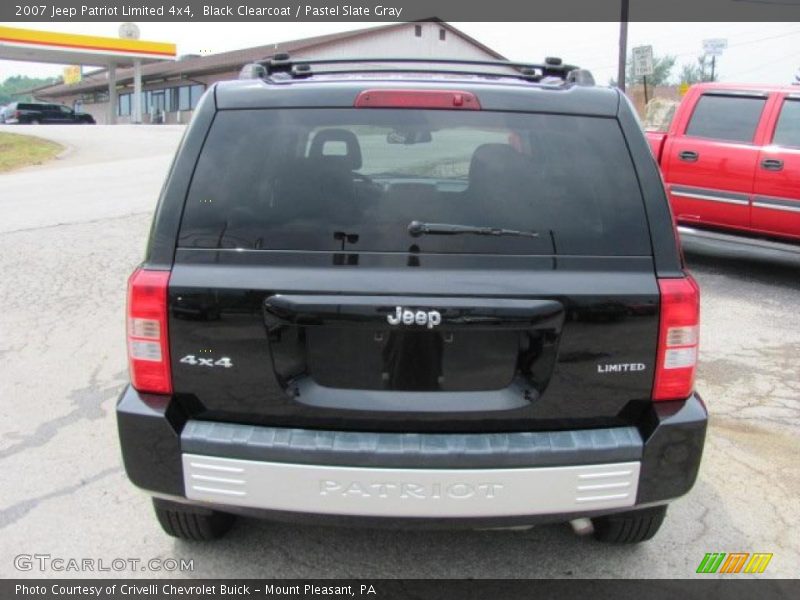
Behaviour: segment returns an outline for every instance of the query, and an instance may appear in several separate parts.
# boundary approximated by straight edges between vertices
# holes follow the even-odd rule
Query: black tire
[[[597,540],[608,543],[623,544],[634,544],[649,540],[656,534],[664,520],[667,509],[666,505],[653,507],[609,515],[592,519],[594,527],[594,536]]]
[[[168,501],[153,497],[153,506],[158,520],[162,528],[168,535],[178,538],[194,541],[208,541],[220,538],[229,531],[235,520],[235,516],[230,514],[212,510]]]

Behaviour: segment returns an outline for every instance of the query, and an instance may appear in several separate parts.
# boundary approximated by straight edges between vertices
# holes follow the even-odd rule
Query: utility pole
[[[626,88],[626,70],[627,48],[628,17],[629,9],[629,0],[620,0],[621,4],[620,27],[619,45],[618,72],[617,80],[619,89],[624,92]]]

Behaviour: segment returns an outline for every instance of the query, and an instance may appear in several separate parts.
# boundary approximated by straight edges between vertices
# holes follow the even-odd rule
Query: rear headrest
[[[356,170],[362,167],[362,156],[360,146],[357,138],[354,133],[348,130],[332,128],[319,131],[315,136],[311,144],[309,152],[309,158],[314,159],[323,159],[327,162],[341,162],[343,167],[352,170]],[[330,142],[343,142],[346,147],[346,154],[325,154],[325,145]]]
[[[493,143],[487,143],[477,147],[472,156],[469,171],[470,186],[476,182],[485,183],[490,183],[498,177],[511,176],[519,176],[524,172],[526,161],[513,147],[507,144]]]

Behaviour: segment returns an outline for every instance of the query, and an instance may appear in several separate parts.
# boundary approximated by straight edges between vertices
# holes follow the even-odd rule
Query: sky
[[[783,84],[791,83],[800,65],[800,22],[768,23],[745,23],[629,23],[629,48],[650,43],[656,56],[675,55],[677,60],[672,76],[676,78],[683,63],[693,63],[702,51],[702,39],[727,38],[729,47],[716,62],[721,81]],[[566,62],[590,69],[598,83],[604,84],[616,75],[619,23],[517,23],[452,23],[458,28],[512,60],[539,62],[546,56],[560,56]],[[231,23],[167,23],[145,22],[139,24],[142,39],[177,43],[178,54],[212,53],[371,26],[379,23],[283,23],[265,22]],[[70,23],[1,23],[9,26],[43,30],[117,37],[118,23]],[[0,81],[11,75],[47,76],[62,74],[62,66],[0,60]]]

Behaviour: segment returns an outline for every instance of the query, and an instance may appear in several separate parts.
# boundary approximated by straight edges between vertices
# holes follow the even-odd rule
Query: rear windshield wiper
[[[447,235],[468,234],[494,236],[514,236],[535,238],[539,236],[538,232],[498,228],[455,224],[433,223],[429,223],[417,221],[412,221],[408,226],[408,231],[410,235],[417,237],[428,234],[437,235]]]

